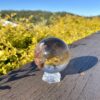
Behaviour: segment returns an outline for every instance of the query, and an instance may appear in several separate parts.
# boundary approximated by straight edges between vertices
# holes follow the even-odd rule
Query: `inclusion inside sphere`
[[[69,61],[70,56],[69,51],[68,45],[61,40],[57,38],[53,38],[55,37],[51,38],[48,38],[44,39],[38,43],[38,44],[35,49],[35,62],[38,68],[41,69],[42,69],[46,72],[52,73],[62,71],[66,66],[67,68],[67,65]]]

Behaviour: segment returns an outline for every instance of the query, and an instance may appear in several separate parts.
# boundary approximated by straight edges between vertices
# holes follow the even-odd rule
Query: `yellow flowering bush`
[[[14,20],[16,21],[14,22],[18,24],[15,26],[12,24],[3,25],[1,21],[0,24],[0,74],[6,74],[10,71],[17,68],[21,67],[24,64],[33,60],[34,60],[34,50],[38,42],[43,39],[47,37],[53,37],[51,36],[57,37],[61,39],[67,43],[70,44],[91,34],[100,30],[100,21],[99,23],[100,18],[96,18],[96,17],[91,19],[83,17],[72,15],[67,15],[66,13],[66,16],[57,16],[57,18],[52,18],[51,20],[51,24],[47,25],[45,19],[43,19],[43,21],[39,23],[35,24],[30,21],[33,16],[31,16],[28,18],[20,18],[18,22],[18,20]],[[16,15],[16,13],[10,15],[12,16],[7,15],[4,20],[6,21]]]

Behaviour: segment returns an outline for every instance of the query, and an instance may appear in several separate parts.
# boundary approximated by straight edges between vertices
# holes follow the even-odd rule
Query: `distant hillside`
[[[46,21],[47,19],[48,23],[50,22],[51,18],[55,18],[59,16],[62,17],[63,17],[67,15],[75,16],[79,16],[80,15],[71,14],[73,13],[61,12],[51,12],[38,10],[36,11],[26,10],[28,11],[23,10],[19,11],[9,10],[2,10],[1,12],[0,10],[1,18],[5,18],[8,14],[10,17],[12,13],[16,13],[16,16],[15,16],[11,19],[12,18],[8,19],[9,21],[14,20],[15,20],[15,17],[16,19],[23,18],[29,18],[29,16],[33,15],[33,17],[31,21],[35,23],[39,22],[45,19]]]
[[[17,13],[17,16],[20,17],[27,17],[31,15],[37,15],[41,16],[48,17],[54,14],[57,15],[61,16],[65,16],[67,14],[71,15],[75,15],[75,14],[64,12],[54,12],[44,11],[38,10],[34,11],[30,10],[23,10],[19,11],[15,10],[4,10],[0,11],[0,12],[3,18],[6,14],[10,14],[9,15],[12,13]],[[78,15],[77,14],[77,16],[78,16]]]

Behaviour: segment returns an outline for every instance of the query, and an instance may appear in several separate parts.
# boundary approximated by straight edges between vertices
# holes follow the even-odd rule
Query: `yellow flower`
[[[3,74],[7,74],[7,71],[3,66],[2,69]]]
[[[0,50],[0,58],[3,54],[4,56],[4,50]]]

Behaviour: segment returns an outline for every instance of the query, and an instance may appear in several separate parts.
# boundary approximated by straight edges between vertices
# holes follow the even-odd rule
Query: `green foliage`
[[[1,11],[0,18],[4,20],[2,21],[4,22],[0,21],[0,36],[1,40],[0,41],[0,74],[6,74],[13,69],[21,67],[22,65],[33,60],[34,60],[34,50],[38,42],[47,37],[53,37],[51,36],[57,37],[69,44],[73,43],[73,42],[83,38],[90,35],[95,32],[99,31],[100,29],[100,18],[98,17],[90,17],[92,18],[82,17],[77,15],[69,14],[65,12],[59,12],[55,13],[39,11]],[[13,24],[9,24],[4,26],[3,23],[7,20],[9,20],[15,23],[17,23],[17,27],[13,26]]]

